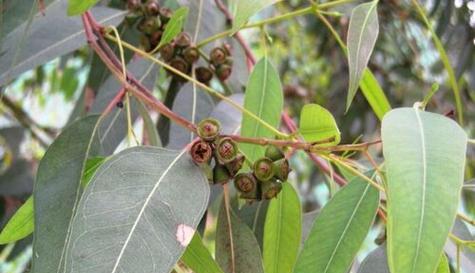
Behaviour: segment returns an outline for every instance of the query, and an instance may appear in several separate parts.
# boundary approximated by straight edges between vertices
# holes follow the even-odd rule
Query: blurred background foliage
[[[1,86],[0,145],[0,231],[14,211],[31,195],[36,167],[48,145],[68,121],[87,112],[99,90],[109,74],[86,46],[71,53],[64,55],[23,74],[7,85]],[[265,51],[278,69],[284,86],[286,110],[297,120],[302,106],[307,103],[317,103],[327,108],[335,117],[342,133],[342,143],[351,143],[359,139],[367,141],[378,139],[380,123],[362,94],[358,93],[349,111],[345,113],[346,99],[348,84],[348,66],[346,57],[331,33],[317,16],[310,14],[263,27],[264,32],[254,29],[241,31],[257,56],[263,56]],[[428,111],[454,116],[455,105],[452,91],[447,83],[447,75],[425,25],[409,0],[380,0],[378,10],[380,25],[380,34],[369,65],[393,107],[410,106],[427,95],[434,83],[439,83],[440,89],[428,104]],[[422,1],[433,26],[443,43],[448,53],[461,89],[465,120],[464,128],[473,139],[475,132],[475,1],[457,0],[428,0]],[[323,174],[309,161],[304,153],[297,152],[292,159],[293,173],[291,179],[298,186],[306,212],[314,211],[324,205],[333,192],[333,184],[330,178]],[[39,1],[23,1],[5,0],[0,2],[1,17],[0,43],[14,26],[31,18],[31,14],[37,14]],[[0,247],[0,272],[22,272],[29,260],[31,238],[27,238],[14,245]],[[341,37],[345,40],[352,8],[361,1],[333,9],[326,16]],[[299,0],[287,0],[265,10],[252,20],[258,20],[290,12],[309,5],[309,1]],[[475,218],[475,193],[468,190],[463,193],[463,206],[471,216]],[[154,90],[158,97],[165,98],[169,81],[160,70]],[[139,42],[138,33],[125,22],[120,27],[124,39],[134,44]],[[471,145],[468,156],[467,180],[475,176],[475,149]],[[232,84],[235,93],[239,93],[247,80],[245,72],[236,70],[238,84]],[[101,1],[101,5],[124,9],[122,0]],[[223,17],[206,18],[219,23],[222,30],[229,28]],[[372,150],[373,155],[380,159],[380,150]],[[13,22],[10,15],[15,12],[20,15]],[[235,62],[241,61],[235,53]],[[239,45],[232,43],[235,50]],[[45,6],[52,1],[44,1]]]

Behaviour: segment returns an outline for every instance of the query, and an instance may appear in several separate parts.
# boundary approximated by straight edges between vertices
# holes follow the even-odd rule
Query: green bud
[[[242,193],[246,193],[255,192],[257,188],[257,181],[256,179],[252,173],[239,173],[234,179],[234,183],[235,187],[238,191]]]
[[[213,178],[214,184],[224,184],[228,182],[231,178],[231,177],[227,169],[224,165],[218,164],[217,163],[213,169]]]
[[[232,161],[226,164],[225,164],[228,169],[229,173],[233,176],[235,176],[242,168],[244,164],[245,158],[245,157],[242,153],[238,153],[235,159]]]
[[[199,137],[206,141],[214,141],[219,134],[220,130],[220,123],[216,119],[208,118],[203,120],[198,124],[197,131],[197,133]]]
[[[275,180],[272,180],[267,182],[261,183],[262,200],[263,199],[264,199],[268,200],[274,198],[279,194],[282,189],[282,184],[279,182]]]
[[[274,168],[272,160],[266,157],[264,157],[259,159],[254,163],[253,168],[253,172],[256,178],[261,181],[269,181],[274,175]]]
[[[219,139],[217,144],[216,147],[216,156],[219,162],[222,164],[230,163],[236,159],[238,153],[238,149],[237,145],[234,140],[228,137],[224,137]]]
[[[286,181],[291,170],[290,167],[289,162],[287,159],[283,158],[276,161],[274,161],[273,166],[274,164],[274,169],[275,177],[284,182]]]
[[[277,147],[273,145],[268,145],[265,152],[265,156],[269,158],[273,161],[279,160],[283,158],[284,158],[284,154],[282,150]]]

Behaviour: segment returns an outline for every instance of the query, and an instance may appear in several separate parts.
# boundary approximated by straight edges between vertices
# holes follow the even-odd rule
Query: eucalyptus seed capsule
[[[175,53],[175,49],[173,45],[169,43],[167,43],[160,47],[160,51],[159,49],[160,55],[164,61],[169,62],[174,57]]]
[[[225,138],[220,138],[216,146],[216,156],[219,162],[222,164],[230,163],[236,159],[238,153],[238,149],[237,145],[234,140],[228,137],[223,137]]]
[[[213,64],[216,65],[224,64],[226,60],[227,54],[226,50],[221,47],[217,47],[213,49],[212,50],[210,53],[210,59]]]
[[[214,141],[219,134],[220,130],[220,123],[216,119],[208,118],[203,120],[198,124],[197,131],[197,133],[199,137],[206,141]]]
[[[286,181],[291,170],[290,167],[289,162],[287,159],[283,158],[273,162],[274,168],[275,177],[276,177],[283,182],[285,182]]]
[[[280,192],[282,189],[282,184],[276,180],[272,180],[265,183],[261,183],[261,186],[262,198],[268,200],[277,197],[277,196]]]
[[[272,160],[266,157],[262,157],[264,158],[261,158],[256,161],[255,162],[253,166],[253,172],[256,178],[261,181],[269,181],[274,175],[274,168]]]
[[[234,183],[235,187],[239,192],[243,193],[247,193],[255,191],[257,187],[257,181],[255,177],[254,177],[252,173],[239,173],[234,179]]]
[[[183,48],[189,47],[191,45],[191,41],[192,41],[191,37],[188,33],[184,32],[181,32],[181,33],[177,35],[174,41],[175,41],[176,46]]]
[[[217,67],[216,72],[217,77],[222,81],[224,81],[228,79],[231,75],[232,71],[232,67],[226,64],[222,64]]]
[[[171,66],[177,70],[185,74],[188,74],[190,66],[189,65],[183,58],[179,57],[174,57],[170,62],[170,66]],[[180,78],[182,78],[177,75],[176,76]],[[173,74],[172,72],[171,74]]]
[[[232,161],[226,164],[225,165],[231,175],[231,176],[235,176],[242,168],[244,164],[245,158],[245,157],[242,153],[238,153],[235,159]]]
[[[273,161],[279,160],[283,158],[284,158],[284,154],[281,149],[280,149],[274,145],[268,145],[265,151],[265,156],[269,158]]]
[[[190,149],[190,154],[194,162],[198,164],[208,164],[212,158],[213,150],[210,144],[207,142],[200,140],[196,140],[192,145]]]
[[[197,80],[203,83],[208,84],[211,80],[213,76],[213,72],[209,68],[205,67],[199,67],[195,69],[195,73]]]
[[[192,46],[188,47],[183,51],[183,57],[190,65],[194,63],[199,60],[200,56],[199,50],[195,47]]]

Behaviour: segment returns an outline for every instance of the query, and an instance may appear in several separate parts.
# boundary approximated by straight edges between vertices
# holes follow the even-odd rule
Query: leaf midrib
[[[260,99],[258,111],[258,117],[260,118],[262,117],[263,107],[263,103],[265,99],[267,91],[266,88],[267,88],[268,70],[268,62],[266,58],[263,60],[264,64],[264,73],[263,82],[262,86],[263,94]],[[256,124],[255,125],[252,136],[257,137],[257,132],[259,128],[259,123],[255,121],[252,121]],[[255,154],[255,149],[253,149],[252,151],[253,158]]]
[[[340,245],[348,230],[348,229],[352,222],[360,206],[368,191],[371,186],[370,184],[367,184],[365,189],[363,193],[357,203],[348,222],[343,231],[329,259],[323,273],[326,273],[328,269],[332,263],[338,249]]]

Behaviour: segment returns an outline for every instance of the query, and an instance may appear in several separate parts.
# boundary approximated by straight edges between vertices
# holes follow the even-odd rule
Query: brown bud
[[[173,14],[172,10],[168,8],[164,7],[162,7],[159,12],[161,21],[165,24],[169,21]]]
[[[227,166],[229,173],[232,175],[230,176],[235,176],[243,166],[244,165],[245,157],[242,153],[238,153],[235,159],[232,161],[226,164],[226,168]]]
[[[185,32],[182,32],[176,36],[174,40],[176,45],[177,46],[183,48],[189,47],[191,44],[192,39],[191,38],[189,34]]]
[[[262,198],[268,200],[277,197],[277,196],[280,192],[282,189],[282,184],[279,182],[275,180],[274,180],[266,182],[262,183],[261,182],[261,186]]]
[[[274,161],[284,158],[284,154],[281,149],[273,145],[269,145],[266,149],[265,152],[265,156],[269,158]]]
[[[140,10],[141,4],[140,0],[128,0],[127,3],[127,9],[134,12]]]
[[[199,50],[195,47],[192,46],[188,47],[183,51],[183,57],[190,65],[194,63],[199,60],[200,56]]]
[[[164,61],[168,62],[174,57],[175,53],[175,49],[173,45],[169,43],[166,44],[162,46],[161,47],[159,51],[161,56]]]
[[[150,17],[150,18],[143,20],[139,26],[138,25],[139,30],[146,34],[152,35],[151,34],[156,31],[160,28],[160,21],[158,18],[154,17]]]
[[[150,43],[152,47],[153,48],[157,47],[160,42],[163,32],[159,30],[157,31],[156,31],[150,35]]]
[[[197,133],[199,137],[206,141],[214,141],[219,134],[220,130],[220,123],[216,119],[208,118],[203,120],[198,124],[197,131]]]
[[[200,140],[196,140],[192,145],[190,149],[190,153],[192,158],[195,163],[200,164],[205,164],[209,163],[212,157],[213,151],[212,153],[212,148],[210,144],[204,141]]]
[[[261,181],[269,181],[274,175],[274,169],[272,160],[266,157],[262,157],[264,158],[261,158],[256,161],[255,162],[253,166],[253,172],[257,179]]]
[[[226,167],[220,164],[216,164],[214,168],[213,169],[213,180],[215,184],[224,184],[228,182],[231,178],[231,177]]]
[[[285,182],[286,181],[291,170],[290,167],[289,162],[287,159],[283,158],[279,160],[273,162],[275,177],[277,178],[283,182]]]
[[[185,74],[188,74],[190,66],[189,65],[183,58],[179,57],[175,57],[170,61],[170,65],[177,70]],[[174,73],[172,72],[170,73],[174,75]],[[176,76],[178,76],[177,74]]]
[[[199,67],[195,69],[195,74],[198,81],[203,83],[208,84],[210,80],[211,80],[213,76],[213,72],[209,68],[205,67]]]
[[[220,138],[216,146],[216,156],[219,162],[222,164],[230,163],[236,159],[238,153],[238,149],[237,145],[235,141],[228,137],[222,137],[224,138]]]
[[[248,193],[256,190],[257,186],[257,182],[256,178],[251,174],[253,173],[239,173],[234,179],[234,183],[235,187],[239,192],[244,193]]]
[[[213,49],[212,50],[210,53],[210,59],[213,64],[216,65],[224,64],[226,60],[227,54],[226,50],[221,47],[217,47]]]
[[[140,43],[141,47],[145,50],[144,51],[148,52],[152,50],[152,46],[151,46],[149,37],[145,35],[141,35],[140,39]]]
[[[145,10],[147,15],[152,16],[156,16],[159,14],[159,10],[160,10],[159,4],[157,0],[148,0],[146,4],[145,5]]]
[[[223,81],[227,80],[230,76],[232,72],[232,67],[228,65],[224,64],[217,66],[216,73],[217,77],[222,81]]]

